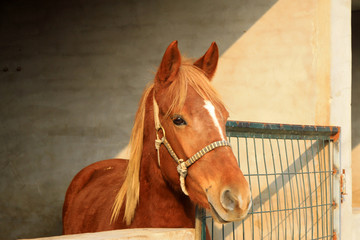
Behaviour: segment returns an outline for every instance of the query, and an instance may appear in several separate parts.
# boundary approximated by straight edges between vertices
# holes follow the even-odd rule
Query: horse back
[[[63,208],[63,234],[70,234],[111,230],[119,227],[110,223],[112,208],[115,198],[123,182],[128,161],[121,159],[110,159],[97,162],[88,166],[83,169],[75,176],[67,190]]]

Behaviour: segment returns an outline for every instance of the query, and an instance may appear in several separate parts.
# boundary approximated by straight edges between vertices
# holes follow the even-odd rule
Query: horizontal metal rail
[[[300,139],[318,139],[329,138],[332,140],[336,141],[340,132],[340,127],[328,126],[304,125],[281,124],[269,123],[250,122],[236,121],[227,121],[226,126],[227,135],[231,137],[234,136],[258,137],[271,138],[277,137],[281,138],[292,139],[296,136]]]

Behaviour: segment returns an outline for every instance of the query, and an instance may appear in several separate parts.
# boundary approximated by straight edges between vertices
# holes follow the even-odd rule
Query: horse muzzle
[[[241,193],[235,189],[230,187],[224,187],[218,194],[214,194],[211,190],[207,192],[208,201],[210,206],[211,213],[214,219],[221,223],[226,223],[236,221],[240,221],[244,219],[248,213],[251,207],[252,203],[249,189],[242,189]]]

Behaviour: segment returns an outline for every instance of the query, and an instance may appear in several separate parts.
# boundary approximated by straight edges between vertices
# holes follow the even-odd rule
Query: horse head
[[[166,50],[154,80],[154,112],[155,130],[157,134],[158,163],[164,178],[176,191],[182,191],[189,196],[192,201],[206,209],[210,209],[214,218],[222,223],[241,220],[246,216],[251,205],[251,199],[249,185],[238,166],[237,161],[227,140],[225,132],[225,125],[229,115],[220,98],[210,83],[216,69],[219,55],[217,45],[213,43],[205,54],[194,63],[183,59],[178,49],[177,41],[173,41]],[[186,173],[182,176],[181,167]]]

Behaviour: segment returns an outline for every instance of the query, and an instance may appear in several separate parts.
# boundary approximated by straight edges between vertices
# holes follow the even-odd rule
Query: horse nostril
[[[231,190],[228,189],[222,192],[220,200],[223,207],[228,210],[231,211],[233,211],[238,203],[238,199],[232,194]]]

